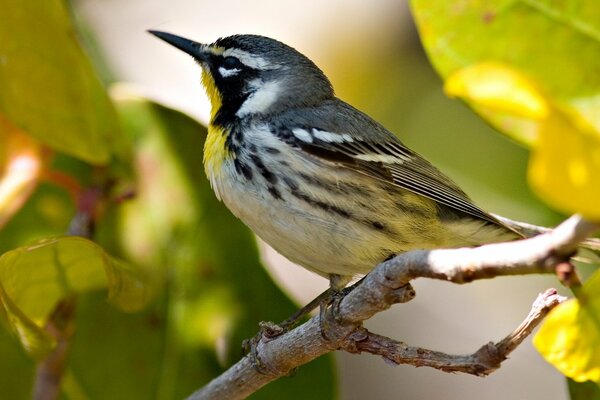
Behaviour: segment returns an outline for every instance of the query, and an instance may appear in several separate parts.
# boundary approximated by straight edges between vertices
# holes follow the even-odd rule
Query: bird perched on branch
[[[450,179],[372,118],[336,97],[330,81],[312,61],[291,47],[273,39],[256,35],[235,35],[219,39],[211,44],[202,44],[166,32],[150,31],[154,35],[192,56],[202,69],[202,82],[213,106],[204,151],[204,169],[217,197],[262,239],[290,260],[329,279],[332,290],[343,289],[353,276],[366,274],[379,263],[395,255],[417,249],[451,248],[507,241],[538,233],[538,229],[496,216],[480,208]]]

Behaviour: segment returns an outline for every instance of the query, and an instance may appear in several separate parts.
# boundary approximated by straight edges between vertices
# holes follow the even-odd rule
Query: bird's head
[[[287,108],[311,106],[334,96],[333,90],[329,81],[322,71],[309,59],[293,48],[274,39],[257,35],[235,35],[218,39],[213,44],[203,44],[168,33],[156,31],[148,31],[156,36],[190,55],[201,65],[203,73],[202,80],[212,104],[212,122],[218,124],[221,119],[228,121],[254,115],[266,115],[282,111]]]

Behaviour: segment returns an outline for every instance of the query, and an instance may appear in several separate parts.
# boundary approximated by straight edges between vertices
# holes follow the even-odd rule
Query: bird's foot
[[[330,296],[319,304],[320,328],[322,337],[328,341],[334,340],[335,334],[335,326],[340,323],[339,314],[339,307],[344,297],[354,289],[360,282],[360,281],[353,285],[339,290],[331,290]]]
[[[297,311],[289,318],[279,324],[269,321],[261,321],[259,324],[260,330],[253,338],[245,339],[242,343],[242,348],[244,353],[250,357],[252,364],[257,371],[264,374],[266,371],[263,364],[260,359],[257,349],[261,340],[270,341],[288,332],[298,325],[300,321],[316,308],[319,307],[321,334],[327,341],[332,339],[333,325],[338,322],[338,309],[342,299],[360,283],[360,281],[353,285],[342,289],[336,289],[332,287],[323,292],[306,305]]]

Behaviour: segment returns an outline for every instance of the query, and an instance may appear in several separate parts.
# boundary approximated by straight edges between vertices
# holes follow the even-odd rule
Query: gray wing
[[[501,226],[506,226],[492,215],[479,207],[452,181],[422,157],[402,144],[395,136],[378,123],[363,113],[340,100],[335,99],[319,107],[288,112],[275,123],[273,133],[290,144],[299,147],[304,151],[326,161],[390,183],[433,200],[450,208]]]

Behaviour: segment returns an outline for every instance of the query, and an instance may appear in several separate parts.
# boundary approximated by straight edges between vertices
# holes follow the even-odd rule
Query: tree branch
[[[368,352],[379,355],[395,363],[405,363],[417,366],[429,366],[443,371],[487,375],[499,367],[501,363],[531,332],[548,312],[563,299],[552,289],[539,296],[529,315],[515,331],[499,342],[486,344],[470,356],[455,356],[415,347],[369,332],[361,325],[364,321],[394,304],[411,300],[416,295],[409,281],[422,277],[462,283],[508,275],[554,273],[556,268],[565,264],[576,251],[579,243],[599,229],[599,225],[585,221],[579,216],[573,216],[553,230],[533,238],[508,243],[494,244],[479,247],[447,250],[415,251],[400,255],[379,265],[365,277],[361,283],[344,297],[333,304],[325,313],[313,317],[302,325],[276,338],[262,337],[251,354],[244,357],[224,373],[190,396],[191,400],[220,399],[243,399],[266,384],[289,373],[296,368],[326,353],[339,349],[351,352]]]
[[[381,356],[386,360],[396,364],[408,364],[416,367],[427,366],[447,372],[460,372],[480,376],[488,375],[500,367],[501,362],[532,332],[552,308],[564,301],[565,297],[558,295],[555,289],[549,289],[537,297],[530,312],[521,324],[517,328],[498,343],[489,343],[484,345],[474,353],[469,355],[451,355],[436,351],[410,346],[405,343],[383,336],[372,333],[363,328],[352,333],[350,346],[341,349],[351,353],[358,353],[365,352]]]

